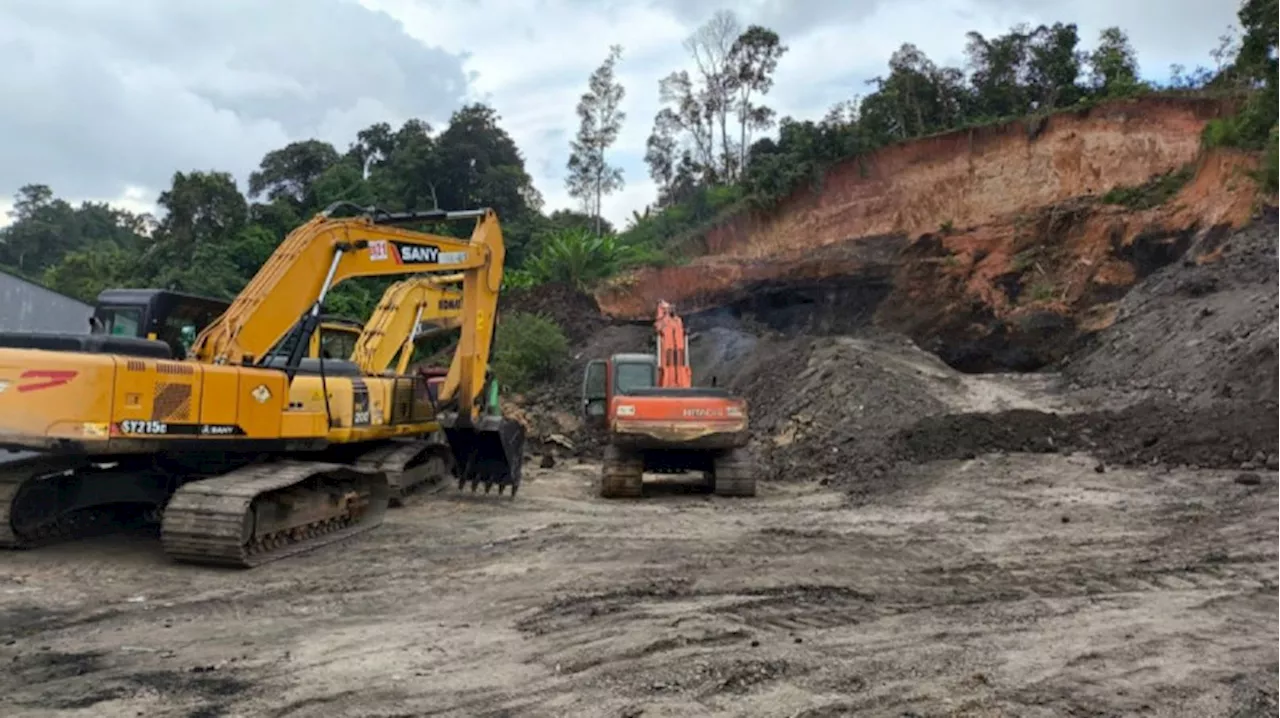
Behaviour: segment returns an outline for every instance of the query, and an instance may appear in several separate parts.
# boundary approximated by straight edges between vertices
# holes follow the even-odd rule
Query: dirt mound
[[[882,442],[896,430],[926,416],[947,411],[938,382],[956,378],[956,374],[902,336],[869,333],[859,337],[799,337],[762,340],[729,387],[748,399],[754,439],[753,452],[766,465],[769,478],[787,479],[858,475],[887,468],[882,452]]]
[[[1087,451],[1109,463],[1132,465],[1162,464],[1168,466],[1256,469],[1276,466],[1277,412],[1258,402],[1220,403],[1206,408],[1193,408],[1168,402],[1148,401],[1121,410],[1071,414],[1018,410],[989,414],[954,414],[925,418],[894,436],[895,457],[915,461],[966,458],[988,452],[1018,452],[1043,453]]]
[[[1277,219],[1274,207],[1266,215],[1239,232],[1213,234],[1188,252],[1188,258],[1155,273],[1120,300],[1113,324],[1093,336],[1064,366],[1064,373],[1080,385],[1108,389],[1132,388],[1141,391],[1157,391],[1166,396],[1202,404],[1219,399],[1252,399],[1274,402],[1277,395],[1277,304]]]

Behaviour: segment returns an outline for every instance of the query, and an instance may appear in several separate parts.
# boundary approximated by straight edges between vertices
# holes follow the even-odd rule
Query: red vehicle
[[[755,496],[755,476],[745,447],[749,438],[746,400],[715,387],[693,387],[684,324],[667,302],[659,302],[655,320],[656,350],[653,354],[627,353],[588,363],[583,379],[583,404],[587,421],[608,432],[600,488],[603,498],[641,497],[643,472],[670,473],[700,472],[709,489],[722,496]]]

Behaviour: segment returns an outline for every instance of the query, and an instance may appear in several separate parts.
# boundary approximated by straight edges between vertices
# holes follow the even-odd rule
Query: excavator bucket
[[[521,481],[525,435],[525,428],[518,422],[497,416],[484,416],[472,427],[449,422],[442,422],[447,441],[455,460],[454,469],[460,490],[469,482],[473,492],[482,484],[486,493],[496,486],[500,495],[509,487],[513,497],[517,491]]]

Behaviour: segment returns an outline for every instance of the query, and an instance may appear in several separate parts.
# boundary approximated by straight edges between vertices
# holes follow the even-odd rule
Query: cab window
[[[220,312],[203,307],[179,304],[164,319],[157,333],[157,338],[167,343],[173,348],[175,357],[182,358],[186,356],[193,346],[198,335],[211,321],[219,316]]]
[[[108,335],[135,337],[140,336],[140,327],[142,320],[142,310],[135,308],[111,308],[100,310],[99,317],[102,322],[102,331]]]
[[[620,363],[615,366],[615,389],[618,394],[627,394],[636,389],[652,388],[655,384],[654,365],[646,363]]]

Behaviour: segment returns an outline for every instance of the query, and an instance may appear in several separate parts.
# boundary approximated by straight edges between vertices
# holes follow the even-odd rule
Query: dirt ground
[[[1240,484],[1236,472],[1107,470],[1085,455],[1005,455],[922,464],[873,504],[853,505],[845,495],[813,484],[767,483],[756,500],[727,500],[653,487],[650,501],[609,503],[594,496],[594,462],[533,470],[516,501],[474,500],[451,489],[417,497],[365,536],[249,572],[202,569],[168,563],[155,542],[135,536],[5,555],[0,582],[0,712],[7,716],[693,716],[1091,716],[1114,715],[1260,716],[1276,714],[1276,479],[1271,473]]]
[[[154,537],[124,536],[0,556],[0,716],[165,717],[304,716],[773,716],[799,718],[846,716],[1181,716],[1239,718],[1277,715],[1277,471],[1275,215],[1223,242],[1218,263],[1177,262],[1152,275],[1120,304],[1117,321],[1075,352],[1062,374],[963,374],[904,338],[864,327],[842,337],[763,331],[742,316],[706,315],[691,322],[696,371],[750,397],[760,496],[729,501],[653,477],[644,501],[606,501],[596,497],[594,445],[572,426],[580,367],[590,357],[645,348],[645,326],[582,326],[574,339],[574,371],[519,406],[534,424],[524,487],[514,501],[444,490],[414,497],[371,533],[246,572],[183,566],[167,561]],[[551,468],[539,468],[548,432],[570,434],[576,444]]]

